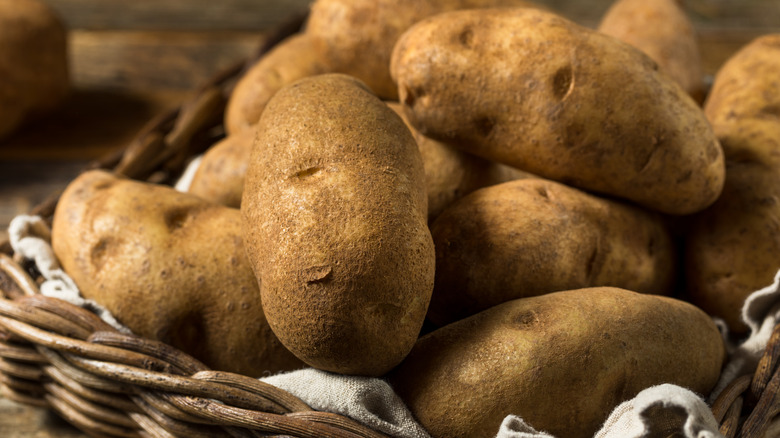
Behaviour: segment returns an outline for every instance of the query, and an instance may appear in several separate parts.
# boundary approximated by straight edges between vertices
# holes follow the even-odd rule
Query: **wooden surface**
[[[252,30],[265,29],[287,16],[290,10],[305,8],[310,0],[85,0],[45,0],[63,15],[73,28],[92,29],[195,30]],[[773,0],[684,0],[685,4],[694,23],[700,28],[711,27],[719,29],[739,27],[762,28],[777,28],[780,15],[780,2]],[[536,3],[545,4],[563,15],[589,25],[596,23],[614,0],[532,0]]]
[[[79,438],[87,436],[82,433],[50,411],[19,404],[0,398],[0,437],[11,438]]]
[[[125,146],[151,117],[177,105],[196,87],[218,70],[252,55],[269,27],[305,7],[309,0],[45,0],[63,16],[71,31],[69,44],[74,93],[60,109],[28,126],[0,144],[0,234],[15,214],[28,212],[31,207],[65,186],[88,162]],[[737,49],[761,33],[780,32],[780,0],[687,0],[691,16],[699,30],[706,72],[711,75]],[[0,437],[73,437],[81,435],[46,411],[25,407],[0,399]],[[612,0],[539,0],[584,25],[595,25]]]

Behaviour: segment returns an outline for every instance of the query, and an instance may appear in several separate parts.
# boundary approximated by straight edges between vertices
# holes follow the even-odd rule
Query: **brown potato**
[[[239,208],[243,191],[244,182],[251,149],[255,136],[254,130],[247,129],[227,137],[210,148],[204,155],[193,177],[191,184],[187,191],[204,199],[234,208]]]
[[[69,69],[67,55],[67,32],[63,24],[50,7],[38,0],[0,0],[0,139],[6,137],[25,121],[60,104],[64,100],[70,89]]]
[[[741,319],[741,310],[748,294],[771,284],[780,266],[780,155],[780,52],[780,34],[758,38],[743,48],[727,61],[717,74],[705,110],[722,144],[726,158],[726,181],[723,193],[716,203],[690,220],[686,237],[686,268],[687,288],[694,303],[713,315],[723,318],[733,332],[744,333],[748,329]]]
[[[709,316],[694,306],[671,298],[639,294],[615,288],[594,288],[560,292],[508,302],[437,330],[421,338],[407,358],[389,377],[389,381],[423,426],[434,438],[494,436],[506,414],[520,415],[531,426],[559,437],[592,437],[615,406],[651,386],[664,383],[677,384],[700,394],[708,394],[718,380],[725,353],[721,335]]]
[[[403,121],[359,81],[346,75],[330,74],[303,79],[279,91],[269,102],[257,126],[258,137],[252,150],[242,202],[243,230],[248,255],[262,282],[261,294],[268,321],[284,345],[310,366],[338,373],[379,376],[398,364],[412,347],[421,329],[433,285],[435,253],[426,221],[427,206],[422,159],[413,138]]]
[[[660,216],[629,205],[597,197],[552,181],[540,179],[525,179],[492,186],[475,191],[444,211],[431,227],[436,250],[435,284],[428,316],[433,323],[442,325],[458,320],[507,301],[557,291],[596,286],[614,286],[644,293],[667,294],[672,292],[676,271],[676,251],[670,234]]]
[[[242,76],[231,95],[225,113],[225,128],[228,133],[235,134],[256,124],[268,100],[281,88],[301,78],[325,73],[329,71],[324,64],[321,51],[312,45],[311,39],[306,34],[297,34],[292,36],[278,45],[255,64]]]
[[[723,152],[700,108],[677,84],[657,71],[657,65],[643,53],[613,38],[579,26],[553,14],[531,9],[453,11],[418,22],[400,38],[394,49],[391,70],[410,121],[423,134],[481,156],[584,189],[628,199],[652,209],[671,214],[691,214],[713,203],[722,190],[724,175]]]
[[[724,319],[730,330],[736,333],[746,333],[747,327],[741,319],[741,311],[745,300],[752,292],[772,284],[775,275],[780,268],[780,172],[759,162],[728,160],[727,165],[727,178],[723,193],[716,203],[690,220],[686,237],[686,290],[690,295],[690,301],[712,315]]]
[[[600,32],[617,38],[639,49],[659,64],[661,71],[667,74],[698,102],[703,100],[705,92],[703,80],[703,67],[695,29],[679,0],[617,0],[606,12],[598,28]]]
[[[780,34],[771,34],[757,38],[741,49],[726,62],[717,73],[710,93],[705,104],[704,111],[719,138],[723,139],[723,146],[727,159],[737,159],[746,153],[759,154],[762,161],[780,169],[780,137],[778,131],[780,124],[780,80],[777,79],[780,74]]]
[[[412,133],[418,145],[423,161],[425,172],[425,183],[428,195],[428,221],[432,222],[444,209],[458,199],[480,188],[522,178],[535,178],[532,174],[498,163],[494,162],[466,153],[440,142],[424,136],[411,126],[403,112],[401,105],[396,102],[391,102],[387,105],[402,118]]]
[[[349,74],[363,81],[381,98],[391,100],[398,100],[397,88],[389,72],[390,60],[393,46],[401,34],[417,21],[441,12],[459,9],[486,8],[506,6],[525,7],[539,7],[525,0],[379,0],[375,1],[357,0],[316,0],[312,5],[305,32],[310,35],[324,55],[329,71]]]
[[[240,232],[240,211],[207,202],[193,195],[178,192],[171,188],[118,178],[104,171],[90,171],[75,179],[67,188],[59,202],[54,216],[52,239],[53,248],[64,269],[78,285],[84,297],[104,305],[121,322],[138,335],[167,343],[196,357],[215,369],[256,376],[303,366],[274,336],[264,317],[258,283],[246,258]]]

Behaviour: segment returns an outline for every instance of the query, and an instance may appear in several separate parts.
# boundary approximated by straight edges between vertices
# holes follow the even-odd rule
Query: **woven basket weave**
[[[8,241],[0,242],[0,388],[4,397],[21,403],[51,409],[90,436],[123,437],[206,437],[220,436],[249,437],[282,435],[296,437],[381,437],[386,436],[339,415],[314,411],[299,399],[280,389],[246,376],[211,370],[195,359],[163,343],[120,333],[88,311],[60,300],[40,295],[38,272],[14,254]],[[255,58],[238,64],[209,81],[175,111],[161,115],[150,122],[126,148],[88,166],[108,170],[138,180],[170,184],[182,171],[188,159],[203,151],[218,139],[212,134],[221,124],[227,99],[235,81]],[[754,374],[739,377],[713,402],[712,410],[726,437],[761,437],[769,424],[780,412],[780,328],[778,324]],[[305,17],[299,17],[282,27],[267,39],[259,54],[263,54],[280,41],[299,30]],[[50,221],[57,201],[56,195],[29,212]]]

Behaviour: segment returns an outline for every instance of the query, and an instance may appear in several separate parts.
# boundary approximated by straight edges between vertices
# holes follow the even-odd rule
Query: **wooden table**
[[[70,51],[74,92],[62,107],[45,118],[27,126],[0,145],[0,233],[4,233],[12,216],[26,212],[50,195],[62,189],[91,161],[125,146],[151,117],[177,105],[189,96],[196,87],[216,72],[253,54],[269,28],[306,7],[308,0],[132,0],[45,0],[63,15],[70,29]],[[760,0],[689,0],[691,14],[699,30],[706,72],[711,75],[738,48],[760,34],[780,31],[780,2]],[[0,398],[0,437],[74,437],[82,435],[47,411],[23,406]],[[612,1],[541,0],[582,24],[594,26]]]

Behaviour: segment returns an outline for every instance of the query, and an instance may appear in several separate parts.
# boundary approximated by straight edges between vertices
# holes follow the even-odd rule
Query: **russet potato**
[[[725,173],[722,149],[697,103],[667,76],[659,73],[656,64],[640,51],[613,38],[585,28],[553,14],[529,8],[508,8],[448,12],[420,21],[402,35],[395,47],[390,67],[411,124],[423,134],[481,156],[579,188],[623,198],[664,213],[680,215],[694,213],[712,204],[721,192]]]
[[[106,172],[96,170],[84,173],[73,181],[63,193],[54,215],[52,239],[53,248],[64,269],[74,280],[84,297],[102,304],[122,323],[138,335],[167,343],[198,358],[212,368],[255,376],[303,367],[302,363],[283,347],[270,329],[263,312],[258,283],[246,257],[240,230],[240,211],[205,201],[193,195],[178,192],[171,188],[120,178]]]
[[[251,149],[255,136],[254,130],[246,129],[230,135],[214,145],[204,154],[187,191],[204,199],[234,208],[239,208],[242,196],[245,177]]]
[[[705,104],[705,112],[721,142],[726,159],[726,180],[722,196],[710,207],[689,220],[686,236],[686,273],[687,287],[692,301],[713,315],[724,319],[732,331],[743,334],[747,328],[740,316],[745,299],[753,292],[771,284],[780,266],[780,160],[780,67],[780,33],[757,38],[741,49],[726,62],[716,74],[711,92]]]
[[[67,43],[67,31],[60,19],[47,4],[38,0],[1,0],[0,5],[0,139],[6,137],[24,122],[61,104],[71,88],[70,82]]]
[[[672,293],[677,273],[677,251],[670,232],[659,215],[631,205],[598,197],[552,181],[537,178],[518,180],[484,188],[467,195],[442,213],[431,226],[436,252],[435,284],[429,311],[429,319],[437,325],[450,323],[506,301],[558,291],[597,286],[614,286],[639,292],[667,295]]]
[[[493,436],[504,417],[510,414],[518,415],[534,428],[561,438],[591,438],[614,407],[652,385],[672,383],[706,396],[717,381],[726,354],[720,333],[709,316],[694,306],[672,298],[640,294],[616,288],[593,288],[560,292],[510,301],[434,331],[421,338],[403,363],[390,374],[389,381],[423,427],[435,438],[464,438]]]
[[[600,23],[598,29],[602,33],[612,36],[636,47],[658,63],[661,71],[669,75],[690,95],[697,101],[703,100],[705,91],[702,61],[695,29],[679,0],[616,0],[605,14]]]
[[[463,9],[503,7],[539,7],[531,2],[523,0],[316,0],[312,4],[305,31],[323,54],[328,71],[348,74],[361,80],[382,99],[397,100],[398,95],[396,86],[389,72],[391,54],[395,43],[403,32],[419,20],[442,12]]]
[[[264,108],[268,101],[277,91],[285,86],[302,78],[325,73],[329,71],[325,65],[322,52],[312,44],[312,39],[305,34],[295,34],[279,44],[257,62],[242,75],[231,94],[225,113],[225,128],[228,133],[235,134],[243,130],[249,129],[257,123]]]
[[[391,102],[387,105],[402,118],[412,133],[418,145],[423,161],[425,173],[425,184],[428,195],[428,219],[430,223],[443,211],[456,200],[480,188],[518,179],[536,177],[529,173],[467,153],[425,136],[420,133],[410,125],[399,103]]]
[[[247,253],[262,283],[262,300],[269,323],[283,344],[307,364],[327,371],[361,375],[382,375],[403,359],[413,345],[421,329],[433,285],[435,257],[432,239],[427,226],[427,201],[422,160],[413,137],[400,118],[357,79],[336,73],[305,78],[279,91],[267,105],[257,126],[258,137],[251,152],[241,207]]]

